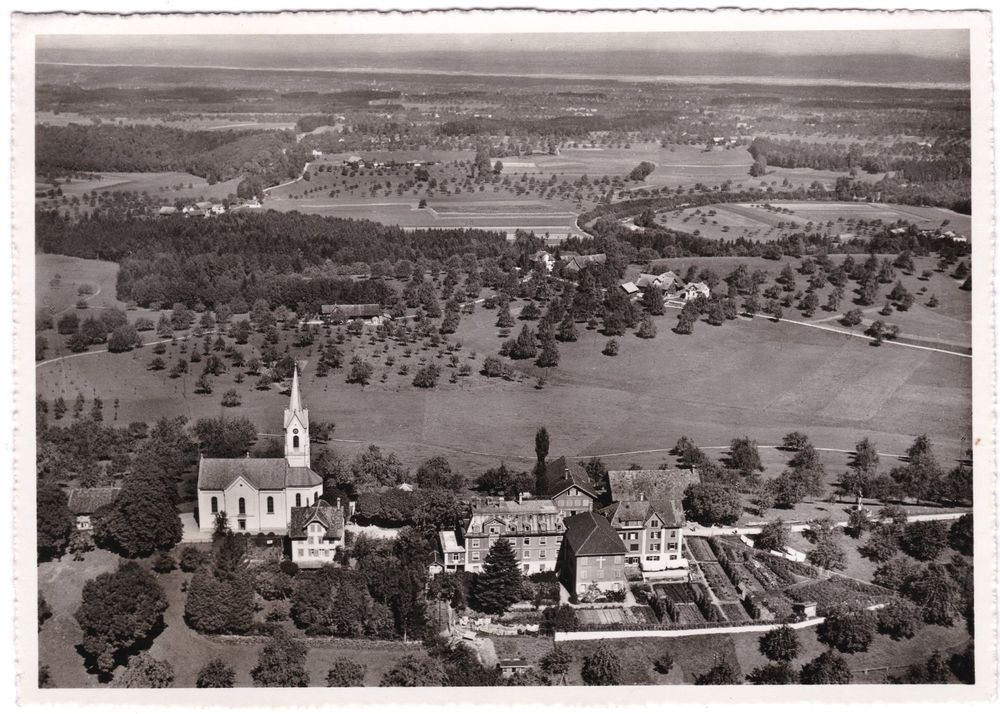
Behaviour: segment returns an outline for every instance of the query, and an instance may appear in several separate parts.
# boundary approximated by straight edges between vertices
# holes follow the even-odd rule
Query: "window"
[[[304,555],[304,550],[303,548],[299,548],[298,551],[298,555],[299,557],[303,557]]]
[[[316,557],[316,550],[314,549],[309,549],[309,553],[310,557]]]
[[[267,496],[267,514],[274,514],[274,498],[271,496]]]
[[[620,555],[616,555],[614,559],[614,563],[618,564],[622,563],[622,558],[624,557]]]
[[[218,499],[214,495],[211,499],[211,513],[214,514],[218,513]]]
[[[313,502],[314,504],[318,502],[318,492],[314,492],[314,498]]]
[[[647,556],[646,560],[649,561],[657,561],[661,560],[659,555],[654,555],[656,556]]]
[[[526,560],[531,558],[531,552],[528,550],[524,550],[521,558]]]
[[[669,556],[669,560],[676,560],[677,558],[676,554],[670,554]]]
[[[526,545],[530,545],[530,538],[527,537],[523,539],[523,544]]]
[[[657,552],[661,550],[661,545],[658,543],[653,543],[655,544],[650,544],[650,551],[655,552]]]
[[[238,519],[238,526],[239,530],[243,531],[246,530],[246,520],[244,519]]]
[[[656,539],[656,540],[660,539],[661,533],[659,530],[655,530],[657,531],[653,531],[649,534],[651,539]]]
[[[539,558],[541,559],[545,559],[546,557],[546,551],[542,550],[543,551],[539,551]]]
[[[545,537],[541,537],[539,540],[539,545],[541,545],[543,546],[547,544],[547,540]]]
[[[677,532],[675,531],[670,531],[669,534],[669,538],[671,538],[672,539],[677,537]]]
[[[471,547],[476,549],[479,548],[479,540],[474,538],[471,542]]]
[[[659,524],[657,520],[653,519],[650,524],[650,527],[655,529],[659,528]]]
[[[480,555],[478,552],[474,552],[472,555],[472,559],[475,561],[479,561],[480,559]]]
[[[246,509],[245,498],[241,497],[238,502],[238,511],[240,515],[246,515]]]
[[[495,526],[491,526],[490,529],[490,533],[494,535],[498,534],[498,530]]]
[[[296,507],[301,507],[301,494],[296,493],[295,498],[295,503]]]
[[[292,444],[294,449],[298,449],[300,445],[299,435],[294,435],[292,440]]]
[[[634,552],[639,550],[639,545],[637,544],[630,544],[629,549],[630,551]]]

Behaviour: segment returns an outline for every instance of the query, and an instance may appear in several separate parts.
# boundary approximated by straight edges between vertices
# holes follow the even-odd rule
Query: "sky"
[[[567,51],[620,49],[683,52],[742,52],[781,55],[813,55],[900,54],[931,58],[967,58],[969,53],[968,32],[960,30],[864,31],[851,31],[620,33],[584,34],[576,33],[471,34],[451,35],[394,35],[389,42],[386,35],[243,35],[236,41],[229,35],[226,44],[232,52],[249,55],[294,52],[306,56],[330,51],[380,54],[431,53],[441,49],[474,51],[525,50]],[[170,48],[211,52],[218,49],[223,38],[217,35],[191,36],[63,36],[39,37],[39,48],[90,49],[100,51],[145,48]]]

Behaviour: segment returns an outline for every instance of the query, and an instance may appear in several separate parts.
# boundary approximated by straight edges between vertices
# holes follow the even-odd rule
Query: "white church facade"
[[[310,450],[308,410],[303,408],[299,391],[298,369],[294,372],[289,406],[284,412],[285,457],[272,458],[201,458],[199,465],[198,488],[199,526],[203,532],[213,532],[218,512],[224,512],[232,532],[288,534],[293,518],[293,509],[314,506],[319,502],[323,489],[322,478],[310,468]]]

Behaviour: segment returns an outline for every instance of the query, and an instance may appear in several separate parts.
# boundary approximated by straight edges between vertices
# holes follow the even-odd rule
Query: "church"
[[[201,531],[213,532],[218,512],[225,513],[232,532],[288,534],[293,520],[293,510],[319,505],[323,487],[322,478],[310,468],[310,449],[308,409],[303,408],[299,390],[298,372],[296,367],[293,376],[289,405],[284,412],[284,457],[271,458],[210,458],[202,458],[199,464],[198,487],[199,525]]]

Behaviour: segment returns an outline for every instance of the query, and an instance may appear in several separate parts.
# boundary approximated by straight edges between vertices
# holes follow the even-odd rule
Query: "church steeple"
[[[308,424],[308,410],[303,408],[299,388],[297,365],[293,372],[291,392],[289,405],[284,414],[285,444],[285,456],[289,466],[296,467],[310,467]]]

